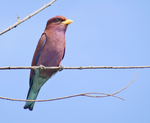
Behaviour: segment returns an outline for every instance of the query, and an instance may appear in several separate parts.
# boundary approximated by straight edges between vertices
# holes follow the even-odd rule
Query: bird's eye
[[[55,24],[56,23],[60,21],[57,17],[56,19],[54,19]]]

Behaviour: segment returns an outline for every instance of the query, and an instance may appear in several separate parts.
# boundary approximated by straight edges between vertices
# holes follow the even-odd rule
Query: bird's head
[[[52,18],[47,21],[47,24],[45,30],[46,31],[50,30],[52,31],[56,30],[54,31],[61,31],[65,32],[67,28],[68,25],[74,21],[68,19],[63,16],[56,16]]]

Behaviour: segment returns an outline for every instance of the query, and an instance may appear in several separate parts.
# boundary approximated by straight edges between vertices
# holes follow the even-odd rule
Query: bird
[[[61,65],[61,62],[64,57],[65,53],[65,44],[66,46],[65,33],[67,28],[69,24],[73,22],[74,21],[70,20],[63,16],[59,15],[56,16],[48,20],[44,31],[39,40],[33,57],[31,66],[38,66],[53,67],[57,67]],[[45,69],[34,69],[36,70],[31,69],[30,73],[29,84],[29,90],[27,96],[27,100],[36,100],[36,99],[41,88],[45,83],[45,82],[53,76],[59,70]],[[35,102],[32,102],[26,101],[24,108],[24,109],[28,109],[32,112]]]

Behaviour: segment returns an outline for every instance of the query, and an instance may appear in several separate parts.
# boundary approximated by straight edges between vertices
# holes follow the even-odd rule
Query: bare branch
[[[57,69],[61,71],[61,70],[66,69],[80,69],[78,70],[87,69],[137,69],[150,68],[150,66],[89,66],[81,67],[83,66],[79,67],[66,67],[62,66],[56,67],[47,67],[40,65],[42,66],[25,66],[13,67],[9,66],[5,67],[0,67],[0,70],[15,69],[45,69],[43,70],[50,69],[56,69],[57,71]]]
[[[92,97],[97,98],[101,97],[105,97],[112,96],[120,99],[125,100],[125,99],[118,96],[115,96],[115,94],[119,93],[127,88],[134,80],[137,74],[137,72],[132,80],[127,86],[120,90],[111,94],[109,94],[98,92],[92,92],[84,93],[73,95],[63,97],[50,99],[38,100],[30,100],[16,99],[4,97],[0,96],[0,99],[14,101],[19,101],[24,102],[28,101],[26,102],[32,102],[30,101],[35,102],[40,102],[51,101],[65,99],[73,97],[81,96]],[[102,94],[98,96],[93,95],[96,94]]]
[[[52,0],[52,1],[47,4],[46,4],[42,7],[36,11],[32,13],[31,14],[26,16],[26,17],[21,20],[20,21],[20,17],[18,15],[18,19],[16,23],[7,28],[0,32],[0,36],[1,35],[6,32],[16,27],[23,22],[30,18],[38,13],[52,4],[57,0]]]
[[[126,100],[122,98],[111,94],[102,93],[98,92],[91,92],[87,93],[84,93],[72,95],[63,97],[56,98],[50,99],[36,100],[30,100],[16,99],[11,98],[3,97],[0,96],[0,99],[8,100],[12,101],[16,101],[27,102],[25,101],[29,102],[33,101],[34,102],[40,102],[51,101],[65,99],[73,97],[81,96],[92,97],[97,97],[95,98],[100,97],[104,97],[111,96],[116,97],[123,100]],[[99,96],[89,95],[90,94],[101,94],[104,96]]]
[[[114,95],[118,93],[119,93],[127,88],[134,80],[136,78],[137,72],[136,73],[133,79],[132,80],[127,86],[120,90],[114,93],[111,93]]]

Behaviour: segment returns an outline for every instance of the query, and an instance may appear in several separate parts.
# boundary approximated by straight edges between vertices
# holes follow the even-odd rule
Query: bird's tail
[[[40,89],[36,91],[33,91],[32,87],[31,86],[28,92],[27,100],[36,100],[38,94]],[[25,107],[24,105],[24,109],[28,109],[27,108],[31,111],[32,111],[34,106],[35,102],[26,102]]]
[[[39,69],[38,69],[34,71],[34,75],[30,78],[30,86],[27,97],[27,100],[36,100],[36,99],[41,88],[44,84],[50,77],[40,76],[39,75]],[[27,108],[31,111],[32,111],[34,106],[35,102],[29,102],[27,101],[24,107],[24,109],[28,109]]]

